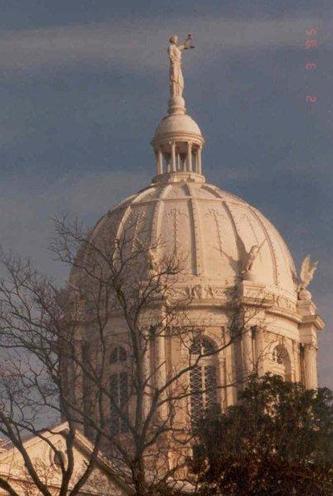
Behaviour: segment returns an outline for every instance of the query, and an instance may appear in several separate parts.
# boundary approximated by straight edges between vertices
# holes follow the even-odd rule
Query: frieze
[[[226,287],[207,285],[202,285],[198,284],[196,285],[191,285],[179,287],[174,288],[170,289],[170,298],[179,299],[197,300],[222,299],[226,299]]]
[[[178,285],[168,288],[165,295],[168,305],[179,303],[208,302],[206,301],[218,302],[225,305],[232,297],[230,291],[230,287],[226,284],[223,286],[219,286],[200,284],[193,284],[191,285]],[[266,292],[264,288],[251,288],[247,287],[241,298],[244,304],[249,303],[260,304],[265,308],[273,308],[280,309],[294,313],[296,312],[296,303],[284,295]]]
[[[263,289],[259,290],[255,288],[247,288],[246,292],[244,295],[245,298],[250,298],[255,299],[260,301],[261,300],[265,306],[275,307],[283,309],[294,312],[296,311],[296,303],[287,297],[286,296],[273,293],[266,293]]]
[[[296,303],[291,300],[285,296],[276,294],[269,294],[267,298],[271,305],[274,307],[282,308],[290,311],[295,312],[296,310]]]
[[[170,289],[170,297],[178,299],[179,298],[186,298],[194,300],[221,299],[227,300],[228,295],[228,291],[225,286],[203,285],[198,284],[196,285],[178,286],[178,287]],[[276,306],[274,307],[284,308],[292,311],[296,311],[296,304],[291,300],[285,296],[271,293],[266,293],[263,289],[251,288],[247,288],[246,292],[243,296],[246,298],[251,298],[263,302],[263,305]]]

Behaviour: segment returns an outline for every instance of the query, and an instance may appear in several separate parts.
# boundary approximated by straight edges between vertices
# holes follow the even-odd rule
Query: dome
[[[155,158],[156,173],[149,186],[128,198],[103,216],[92,231],[73,269],[71,282],[78,304],[80,338],[99,369],[101,362],[106,363],[112,379],[111,403],[103,417],[110,420],[111,434],[124,434],[118,411],[124,412],[129,423],[137,417],[136,405],[140,405],[140,419],[144,410],[156,428],[155,419],[174,422],[179,433],[191,429],[187,448],[191,448],[194,422],[212,406],[224,409],[238,402],[237,392],[250,374],[272,372],[290,380],[301,382],[309,389],[317,387],[316,355],[317,333],[324,327],[307,288],[316,266],[306,257],[298,280],[292,257],[282,237],[271,223],[259,210],[240,198],[206,182],[202,168],[203,137],[198,125],[187,113],[182,95],[184,86],[181,68],[181,52],[186,46],[177,44],[174,36],[169,48],[170,68],[169,79],[170,97],[167,115],[159,123],[152,141]],[[134,401],[128,396],[127,385],[140,368],[144,386],[130,389],[141,395],[141,401]],[[181,451],[173,450],[176,435],[171,443],[163,437],[167,463],[178,463]],[[80,380],[83,402],[85,389],[90,392],[91,382],[90,375],[87,384]],[[151,414],[152,398],[157,398],[157,416]],[[113,356],[120,356],[119,345],[123,348],[122,355],[132,359],[115,361]],[[100,352],[110,354],[110,360],[98,360]],[[91,408],[92,394],[88,394],[86,408]],[[140,366],[132,367],[132,361],[139,356]],[[163,400],[171,397],[171,405]],[[70,377],[75,376],[75,365]],[[124,391],[124,402],[119,392]]]
[[[155,132],[153,141],[162,139],[166,139],[171,136],[173,137],[179,135],[188,135],[188,137],[198,138],[203,142],[202,134],[200,129],[197,123],[187,114],[172,114],[166,116],[162,119]]]
[[[117,236],[121,236],[123,232],[133,232],[132,238],[148,246],[159,244],[158,257],[172,253],[180,257],[184,262],[184,275],[187,284],[201,285],[203,289],[209,287],[227,287],[235,283],[241,276],[246,256],[254,246],[259,246],[259,251],[251,270],[251,280],[264,286],[271,292],[282,292],[286,297],[296,301],[295,266],[286,244],[274,226],[255,208],[236,196],[201,181],[191,181],[184,181],[153,184],[123,202],[103,217],[97,226],[94,235],[101,231],[117,232]]]

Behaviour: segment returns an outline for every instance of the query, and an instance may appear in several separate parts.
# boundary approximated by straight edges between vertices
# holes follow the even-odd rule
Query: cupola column
[[[196,167],[197,165],[196,172],[201,175],[202,173],[202,149],[200,146],[197,151],[197,162]]]
[[[157,174],[163,174],[163,157],[162,152],[160,148],[158,148],[157,152],[156,150],[157,168]]]
[[[193,143],[189,142],[187,144],[187,167],[188,171],[192,172],[192,144]]]
[[[173,142],[171,144],[171,171],[174,172],[175,172],[177,168],[176,159],[176,144],[177,143]]]
[[[178,171],[182,170],[182,163],[180,154],[177,154],[177,169]]]

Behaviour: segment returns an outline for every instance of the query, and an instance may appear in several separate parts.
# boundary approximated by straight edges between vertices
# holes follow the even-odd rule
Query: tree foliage
[[[312,496],[316,495],[327,496],[333,494],[333,396],[331,391],[325,388],[314,390],[306,390],[303,385],[284,381],[280,377],[267,374],[260,378],[254,375],[239,396],[239,403],[231,407],[224,413],[202,425],[199,436],[201,458],[193,461],[193,468],[199,475],[202,495],[273,496],[295,495]]]

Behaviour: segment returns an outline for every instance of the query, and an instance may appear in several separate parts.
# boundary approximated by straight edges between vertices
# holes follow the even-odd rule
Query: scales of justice
[[[174,35],[169,38],[169,43],[168,52],[170,64],[169,75],[170,98],[169,103],[169,114],[180,113],[185,113],[185,102],[183,97],[184,81],[182,70],[182,54],[183,50],[195,48],[194,47],[191,33],[187,37],[183,43],[178,43],[178,36]]]

